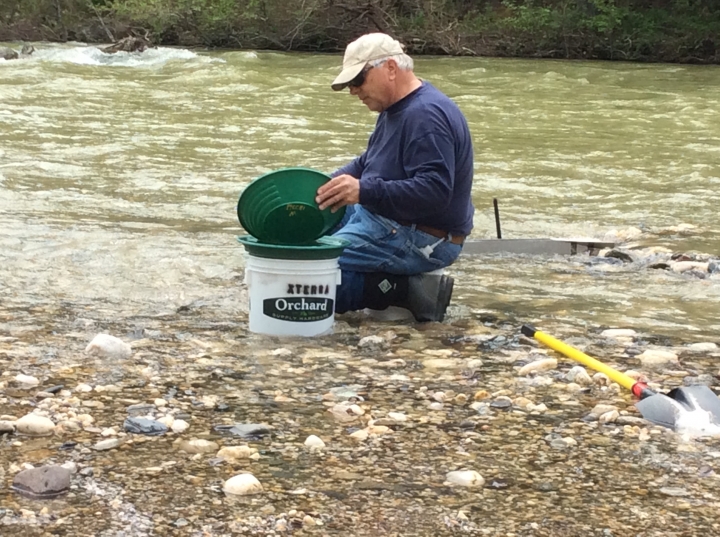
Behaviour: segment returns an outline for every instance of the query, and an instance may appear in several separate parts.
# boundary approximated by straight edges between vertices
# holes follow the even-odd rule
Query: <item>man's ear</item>
[[[394,80],[396,77],[399,70],[399,68],[395,60],[391,59],[390,59],[386,61],[386,62],[388,70],[388,73],[390,80]]]

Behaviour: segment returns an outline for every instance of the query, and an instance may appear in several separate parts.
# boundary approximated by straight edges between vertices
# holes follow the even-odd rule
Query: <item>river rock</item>
[[[97,451],[103,451],[113,449],[121,445],[122,441],[116,438],[110,438],[112,439],[103,440],[97,443],[92,448]]]
[[[171,429],[174,432],[179,434],[185,431],[189,428],[189,423],[186,421],[179,419],[177,419],[172,422]]]
[[[15,432],[15,422],[6,420],[0,420],[0,434],[11,433]]]
[[[676,364],[678,363],[678,356],[671,351],[660,349],[648,349],[636,357],[641,361],[643,365]]]
[[[203,439],[194,439],[190,440],[184,440],[179,443],[179,449],[188,453],[194,454],[199,453],[205,453],[217,451],[219,447],[217,443]]]
[[[18,433],[30,436],[44,436],[49,435],[55,430],[55,424],[49,418],[35,414],[28,414],[15,422],[15,426]]]
[[[251,457],[259,451],[255,448],[253,448],[246,445],[240,446],[227,446],[222,448],[217,452],[216,457],[224,459],[245,459]]]
[[[525,365],[518,370],[518,376],[525,376],[531,373],[537,373],[555,369],[557,368],[558,363],[557,359],[553,358],[546,358],[544,359],[540,359]]]
[[[566,380],[572,383],[575,383],[582,386],[590,386],[593,382],[591,378],[583,366],[574,366],[565,376]]]
[[[263,488],[260,482],[251,474],[247,473],[234,476],[224,482],[223,491],[229,495],[249,495],[258,494],[263,492]]]
[[[168,431],[168,427],[165,425],[155,420],[144,418],[129,417],[124,422],[123,426],[126,431],[131,433],[138,434],[152,435],[154,436],[163,434]]]
[[[15,375],[15,381],[22,385],[22,387],[26,387],[28,388],[33,387],[39,385],[40,381],[36,377],[22,374]]]
[[[271,434],[272,430],[270,426],[262,424],[247,424],[237,423],[231,426],[221,425],[213,427],[216,431],[240,437],[249,440],[257,440],[264,436]]]
[[[691,344],[688,348],[689,350],[695,352],[710,352],[718,350],[717,344],[710,342],[702,342],[698,343]]]
[[[607,338],[632,338],[637,335],[636,331],[631,329],[608,329],[601,332],[600,336]]]
[[[453,484],[474,488],[478,488],[483,486],[485,482],[484,478],[476,471],[466,470],[468,471],[452,471],[446,474],[446,481]]]
[[[58,465],[53,465],[21,471],[13,478],[12,489],[22,495],[36,499],[51,498],[66,492],[70,485],[71,475],[71,471]]]
[[[397,422],[404,422],[408,419],[406,415],[402,413],[398,412],[388,412],[387,417]]]
[[[113,359],[121,360],[129,358],[132,353],[131,346],[118,338],[107,334],[97,334],[94,338],[88,345],[84,351],[88,354]]]
[[[315,435],[311,435],[307,437],[304,443],[305,446],[312,448],[320,449],[326,447],[326,445],[322,439]]]
[[[617,412],[617,407],[613,405],[605,404],[598,404],[590,411],[590,415],[598,418],[603,415],[614,411]]]

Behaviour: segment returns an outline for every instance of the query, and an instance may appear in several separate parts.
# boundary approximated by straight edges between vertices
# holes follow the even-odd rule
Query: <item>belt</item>
[[[447,241],[453,243],[451,244],[461,245],[465,242],[465,235],[452,235],[448,232],[432,227],[419,224],[414,224],[416,229],[433,236],[439,238],[447,240],[449,236],[451,238]],[[398,221],[398,223],[404,226],[412,226],[413,224],[409,222],[403,221]]]

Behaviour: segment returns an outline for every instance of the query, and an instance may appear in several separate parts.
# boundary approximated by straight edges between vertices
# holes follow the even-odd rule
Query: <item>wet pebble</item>
[[[629,329],[607,329],[600,333],[601,337],[617,339],[615,338],[634,338],[637,334],[635,330]]]
[[[266,425],[260,424],[247,424],[237,423],[231,426],[221,425],[213,427],[216,431],[251,440],[260,438],[271,434],[272,428]]]
[[[122,444],[122,440],[115,438],[110,438],[112,439],[103,440],[96,443],[92,448],[97,451],[103,451],[112,449],[116,448]]]
[[[214,452],[218,450],[219,446],[216,442],[210,441],[203,439],[193,439],[189,440],[184,440],[178,443],[178,448],[182,451],[193,454]]]
[[[189,427],[189,423],[183,420],[179,419],[175,419],[172,423],[171,428],[172,431],[179,434],[185,432]]]
[[[320,449],[326,447],[326,445],[322,439],[315,435],[311,435],[307,437],[304,443],[305,446],[312,448]]]
[[[126,419],[123,425],[125,431],[135,434],[153,435],[151,436],[161,435],[168,431],[168,427],[158,421],[150,419],[144,418],[131,417]]]
[[[557,359],[553,358],[546,358],[537,360],[523,366],[522,366],[518,372],[518,376],[525,376],[531,373],[538,373],[555,369],[557,368],[558,363]]]
[[[641,361],[643,365],[678,364],[678,356],[672,351],[661,349],[647,349],[636,357]]]
[[[112,359],[126,359],[130,357],[132,353],[131,347],[119,338],[106,334],[97,334],[84,350],[87,354],[99,356]]]
[[[447,473],[446,478],[446,482],[462,486],[473,488],[478,488],[483,486],[485,482],[484,478],[476,471],[468,470],[462,471],[452,471]]]
[[[227,446],[222,448],[217,452],[216,457],[223,459],[244,459],[251,458],[259,452],[256,448],[252,448],[246,445],[241,446]]]
[[[246,473],[234,476],[227,480],[223,486],[223,491],[229,495],[251,495],[258,494],[263,492],[263,488],[260,482],[252,474]]]
[[[22,374],[19,374],[15,376],[15,381],[25,387],[30,388],[39,385],[40,381],[36,377]]]

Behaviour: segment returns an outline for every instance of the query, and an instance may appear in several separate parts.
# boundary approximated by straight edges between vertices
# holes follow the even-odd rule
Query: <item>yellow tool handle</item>
[[[522,326],[522,333],[527,336],[532,337],[554,350],[596,371],[603,373],[608,376],[611,380],[632,391],[634,386],[638,381],[606,365],[578,350],[528,325]]]

